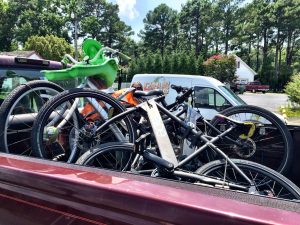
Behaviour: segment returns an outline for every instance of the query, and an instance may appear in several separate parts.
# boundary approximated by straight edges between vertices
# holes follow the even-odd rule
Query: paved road
[[[279,112],[279,110],[280,106],[285,105],[287,104],[288,98],[286,94],[270,93],[263,94],[261,93],[249,93],[247,92],[239,96],[248,104],[251,105],[255,105],[266,109],[273,112]]]

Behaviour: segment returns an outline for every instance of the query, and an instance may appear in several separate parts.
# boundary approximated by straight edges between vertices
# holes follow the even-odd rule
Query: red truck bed
[[[245,85],[245,89],[246,91],[257,92],[261,92],[265,93],[265,92],[269,91],[270,87],[269,85],[263,85],[259,82],[249,82],[249,83]]]
[[[0,153],[0,199],[1,203],[0,212],[0,220],[2,224],[131,224],[244,224],[287,224],[299,224],[300,218],[300,210],[299,203],[251,195],[235,192],[153,178],[83,167],[31,158],[9,155]]]

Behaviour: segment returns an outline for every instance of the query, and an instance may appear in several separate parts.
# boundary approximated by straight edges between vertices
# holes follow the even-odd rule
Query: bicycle
[[[236,121],[225,116],[219,115],[217,117],[230,125],[226,130],[213,137],[204,133],[193,124],[184,122],[181,118],[171,113],[158,102],[163,97],[159,97],[144,102],[137,106],[110,119],[100,126],[97,130],[102,130],[110,124],[135,112],[140,112],[151,125],[157,147],[152,149],[148,142],[154,140],[150,132],[141,134],[136,140],[135,144],[127,143],[108,143],[100,146],[85,153],[78,159],[77,164],[121,171],[127,171],[139,174],[147,174],[156,177],[166,178],[201,185],[241,191],[247,193],[279,198],[290,199],[300,199],[300,189],[280,174],[273,170],[259,164],[250,161],[231,159],[220,149],[214,144],[235,129],[241,130],[243,135],[251,135],[253,124]],[[197,147],[194,152],[180,160],[178,160],[167,133],[161,114],[165,115],[182,127],[186,138]],[[206,149],[211,149],[223,158],[223,160],[215,160],[200,166],[196,169],[190,165],[196,163],[192,161],[199,162],[198,155]],[[146,161],[151,166],[144,169]]]
[[[32,128],[32,124],[36,117],[38,112],[41,108],[50,98],[65,90],[53,82],[40,80],[42,81],[33,81],[19,86],[11,92],[2,104],[0,108],[0,132],[0,146],[3,152],[25,155],[32,155],[32,150],[30,141],[30,132]],[[83,61],[79,62],[74,59],[69,55],[65,55],[62,61],[63,67],[70,67],[61,70],[53,71],[44,71],[46,78],[53,81],[80,78],[81,82],[78,88],[88,87],[94,89],[100,88],[109,93],[113,90],[106,88],[111,86],[116,76],[118,68],[118,61],[116,57],[105,57],[104,52],[109,52],[117,55],[125,60],[129,60],[129,57],[117,51],[110,48],[104,47],[98,42],[92,39],[88,39],[83,42],[82,48],[85,55]],[[66,63],[69,62],[73,63],[72,67]],[[123,107],[118,110],[125,110]],[[21,146],[25,148],[20,148]]]

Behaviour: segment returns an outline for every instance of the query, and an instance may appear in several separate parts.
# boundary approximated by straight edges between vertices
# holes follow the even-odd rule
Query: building
[[[242,59],[235,55],[234,55],[236,59],[237,68],[236,72],[237,78],[237,82],[240,83],[245,84],[249,82],[253,82],[254,80],[254,76],[258,74],[246,64]]]

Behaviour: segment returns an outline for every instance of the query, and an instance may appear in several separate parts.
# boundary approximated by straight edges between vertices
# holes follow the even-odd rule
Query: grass
[[[280,108],[280,112],[287,117],[300,117],[300,108],[284,107],[283,106]]]

